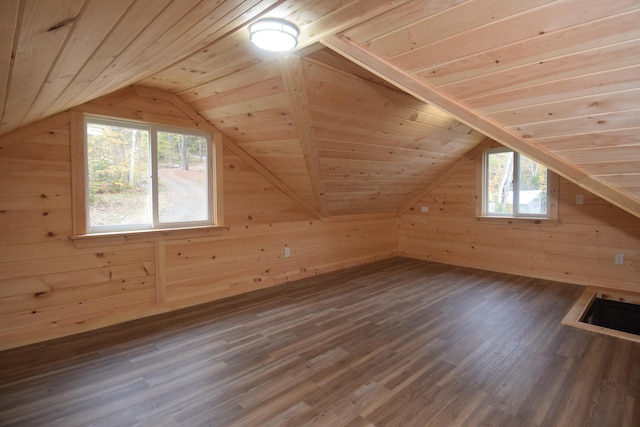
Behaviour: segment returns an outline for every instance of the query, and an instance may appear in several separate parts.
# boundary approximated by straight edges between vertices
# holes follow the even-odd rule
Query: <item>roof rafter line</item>
[[[325,193],[321,175],[313,121],[305,84],[303,69],[300,58],[294,55],[290,55],[280,59],[280,65],[283,83],[292,108],[295,123],[310,182],[314,200],[322,218],[329,216],[327,199]]]
[[[320,212],[312,204],[308,202],[290,187],[246,151],[240,146],[223,135],[224,145],[228,148],[235,154],[248,164],[263,177],[290,198],[296,202],[315,217],[319,219],[323,218]]]
[[[200,123],[210,128],[210,130],[216,134],[217,138],[222,139],[223,145],[229,149],[241,159],[251,166],[254,170],[278,189],[302,207],[316,218],[321,218],[322,216],[316,207],[308,202],[249,153],[240,146],[225,135],[215,126],[193,109],[177,95],[168,93],[155,89],[142,86],[135,86],[134,88],[137,94],[148,97],[162,99],[170,102],[186,115],[195,121]]]
[[[626,193],[605,183],[598,179],[590,176],[584,171],[570,164],[553,154],[536,146],[525,138],[510,131],[483,115],[470,109],[463,104],[441,92],[422,81],[382,59],[344,37],[339,35],[332,35],[321,40],[322,44],[403,90],[424,102],[430,103],[454,116],[460,121],[482,133],[486,136],[502,144],[531,158],[572,182],[635,216],[640,218],[640,201]]]

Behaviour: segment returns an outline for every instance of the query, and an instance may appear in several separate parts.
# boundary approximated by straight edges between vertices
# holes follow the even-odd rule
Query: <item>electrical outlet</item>
[[[620,265],[624,264],[624,254],[622,253],[616,253],[615,256],[615,263],[616,265]]]
[[[284,256],[287,258],[291,256],[291,252],[290,247],[285,247],[284,250]]]
[[[421,212],[424,212],[425,213],[429,212],[429,207],[427,206],[422,206],[421,208]]]
[[[582,194],[577,194],[576,197],[576,204],[579,205],[583,205],[584,203],[584,195]]]

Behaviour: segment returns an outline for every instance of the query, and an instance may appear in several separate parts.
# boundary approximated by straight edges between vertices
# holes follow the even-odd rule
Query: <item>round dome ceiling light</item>
[[[253,44],[262,49],[277,52],[284,52],[289,51],[295,48],[298,41],[297,39],[299,32],[298,28],[293,24],[281,19],[275,18],[264,18],[251,24],[249,28],[250,32],[250,39]]]

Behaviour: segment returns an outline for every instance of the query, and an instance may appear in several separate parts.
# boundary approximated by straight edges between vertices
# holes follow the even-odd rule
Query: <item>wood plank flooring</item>
[[[640,344],[562,326],[560,322],[582,290],[579,286],[399,258],[336,272],[162,316],[0,353],[0,426],[351,426],[640,426]]]

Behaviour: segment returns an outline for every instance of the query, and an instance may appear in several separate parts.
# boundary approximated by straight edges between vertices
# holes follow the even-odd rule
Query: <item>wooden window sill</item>
[[[139,243],[154,242],[158,240],[172,240],[190,238],[213,236],[229,230],[230,227],[225,225],[213,225],[209,226],[203,226],[183,228],[175,228],[144,230],[124,231],[75,235],[70,237],[76,248],[87,248],[101,246],[119,245],[129,243]]]
[[[527,224],[541,226],[555,226],[559,225],[560,221],[559,219],[548,218],[530,217],[510,217],[488,216],[481,216],[475,218],[481,222],[508,225],[514,225]]]

